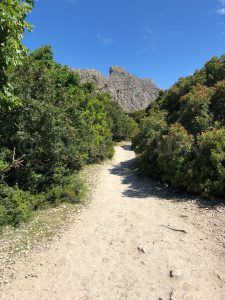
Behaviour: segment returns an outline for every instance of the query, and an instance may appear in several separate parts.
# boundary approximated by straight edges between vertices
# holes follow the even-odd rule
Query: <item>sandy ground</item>
[[[0,300],[7,300],[17,299],[22,300],[62,300],[90,300],[94,299],[113,300],[121,299],[138,300],[170,300],[174,299],[209,300],[225,300],[225,257],[224,208],[218,208],[214,210],[198,207],[196,203],[175,195],[170,191],[146,178],[138,177],[130,167],[133,163],[134,153],[130,151],[129,146],[117,146],[113,164],[100,166],[99,183],[93,197],[92,203],[80,213],[75,222],[68,231],[61,236],[60,240],[52,242],[48,249],[32,251],[27,257],[15,263],[13,280],[0,288]],[[184,231],[175,231],[163,226]]]

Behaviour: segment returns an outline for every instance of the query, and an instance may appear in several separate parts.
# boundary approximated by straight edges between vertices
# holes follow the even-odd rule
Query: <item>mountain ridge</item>
[[[157,87],[151,79],[145,78],[143,79],[131,74],[123,68],[119,66],[111,66],[109,69],[109,76],[105,76],[98,71],[94,69],[75,69],[79,74],[81,79],[81,83],[89,82],[90,81],[95,82],[100,90],[111,94],[113,100],[119,103],[123,109],[127,112],[132,112],[145,109],[152,102],[158,97],[160,89]]]

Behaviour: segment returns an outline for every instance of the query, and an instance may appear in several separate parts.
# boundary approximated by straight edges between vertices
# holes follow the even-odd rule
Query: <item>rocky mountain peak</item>
[[[112,66],[111,68],[110,66],[109,72],[110,76],[113,75],[129,75],[129,74],[124,68],[117,66]]]
[[[152,80],[148,79],[141,79],[135,76],[130,74],[123,68],[119,66],[112,66],[109,70],[109,76],[107,77],[101,74],[99,71],[91,69],[75,69],[80,74],[81,82],[84,83],[90,81],[95,82],[100,90],[105,92],[110,93],[114,101],[118,102],[125,111],[129,112],[133,112],[139,110],[145,109],[148,105],[158,97],[159,92],[159,88],[154,84]]]

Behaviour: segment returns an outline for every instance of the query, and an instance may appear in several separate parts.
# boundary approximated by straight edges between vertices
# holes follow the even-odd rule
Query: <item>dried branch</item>
[[[169,229],[173,231],[185,233],[186,235],[187,231],[178,229],[175,229],[168,226],[162,225],[160,226],[168,229]]]
[[[24,159],[25,155],[23,155],[19,158],[16,158],[16,150],[14,147],[13,153],[12,162],[5,168],[1,170],[0,171],[0,177],[3,178],[5,174],[11,170],[11,169],[16,168],[14,169],[19,169],[22,165],[23,167],[23,161],[24,163],[23,157]]]

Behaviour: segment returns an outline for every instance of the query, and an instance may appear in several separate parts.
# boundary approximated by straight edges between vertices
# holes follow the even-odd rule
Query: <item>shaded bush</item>
[[[0,180],[1,184],[0,203],[0,225],[9,224],[17,225],[21,221],[27,220],[33,210],[50,205],[56,205],[64,201],[75,203],[80,202],[84,191],[84,187],[77,173],[87,164],[94,163],[113,157],[113,139],[129,139],[135,130],[136,124],[119,106],[112,101],[109,95],[99,92],[93,83],[81,84],[77,73],[65,66],[61,66],[54,61],[52,50],[50,46],[45,46],[32,52],[26,57],[21,65],[9,73],[10,82],[14,87],[15,96],[21,99],[21,104],[7,111],[0,111],[0,134],[1,138],[0,153]],[[16,158],[23,157],[23,161],[18,168],[7,168],[11,163],[14,150]]]
[[[172,87],[167,91],[161,94],[154,104],[152,104],[146,112],[147,116],[142,121],[139,126],[139,133],[133,138],[133,148],[136,152],[138,157],[139,166],[143,173],[161,180],[175,188],[197,194],[207,198],[224,197],[225,191],[225,131],[224,127],[225,121],[225,71],[225,55],[220,58],[214,58],[203,67],[201,71],[196,71],[193,76],[182,78]]]
[[[190,92],[180,98],[180,108],[177,114],[179,122],[191,133],[195,135],[204,131],[208,130],[212,125],[212,117],[209,112],[209,107],[211,98],[214,90],[202,85],[198,85],[193,87]]]
[[[138,153],[142,153],[143,151],[147,150],[148,146],[151,146],[151,143],[156,140],[160,138],[163,133],[167,130],[168,126],[166,120],[166,112],[156,107],[157,108],[152,108],[149,112],[149,116],[142,119],[142,120],[139,126],[139,132],[133,139],[132,146],[133,150]]]
[[[167,135],[162,136],[162,138],[158,156],[157,159],[158,172],[162,181],[169,183],[172,187],[182,189],[186,189],[189,185],[191,181],[191,166],[193,159],[194,154],[193,151],[193,147],[194,139],[192,135],[188,134],[187,130],[179,124],[175,124],[170,126],[169,130]]]
[[[210,131],[205,132],[201,135],[198,136],[198,153],[194,162],[193,167],[193,177],[192,184],[188,188],[191,192],[199,193],[205,197],[224,197],[225,187],[225,129],[224,127],[220,129],[214,129]]]
[[[137,124],[133,119],[132,117],[122,111],[122,110],[118,103],[111,101],[107,103],[106,108],[108,121],[110,126],[114,141],[130,140],[135,134],[137,130]]]
[[[210,110],[214,118],[214,121],[217,121],[222,122],[223,125],[225,125],[225,84],[225,80],[222,80],[215,85],[215,88],[214,93],[211,99],[210,108]]]
[[[31,215],[31,211],[34,210],[37,205],[39,205],[39,200],[41,203],[41,195],[36,196],[27,191],[23,191],[17,187],[10,187],[5,184],[0,184],[0,226],[4,225],[9,224],[16,226],[22,221],[27,221]]]

